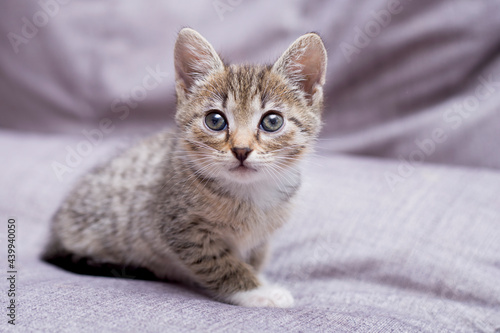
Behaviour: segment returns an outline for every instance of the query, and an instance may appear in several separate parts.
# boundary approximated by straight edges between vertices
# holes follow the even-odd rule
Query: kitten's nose
[[[247,147],[245,148],[232,148],[231,150],[235,157],[242,163],[245,161],[248,156],[253,150]]]

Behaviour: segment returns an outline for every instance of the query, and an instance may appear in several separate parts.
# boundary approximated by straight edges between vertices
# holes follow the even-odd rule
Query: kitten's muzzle
[[[230,169],[230,171],[247,172],[254,171],[258,171],[253,168],[248,166],[244,162],[248,157],[253,150],[247,147],[243,148],[232,148],[231,150],[234,156],[240,161],[239,165],[235,167]]]

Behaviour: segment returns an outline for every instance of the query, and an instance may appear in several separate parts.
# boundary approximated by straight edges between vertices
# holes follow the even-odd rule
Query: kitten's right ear
[[[195,30],[189,28],[185,28],[180,31],[175,45],[174,52],[176,79],[177,84],[180,84],[187,93],[194,83],[214,71],[223,70],[224,64],[210,43]]]

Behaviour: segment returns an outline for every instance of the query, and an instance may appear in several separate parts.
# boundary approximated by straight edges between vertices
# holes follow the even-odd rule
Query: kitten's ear
[[[185,91],[188,91],[195,82],[214,71],[221,70],[224,68],[224,64],[210,43],[195,30],[189,28],[185,28],[180,31],[175,45],[174,52],[176,78],[176,82],[181,84]]]
[[[317,89],[324,85],[326,72],[327,60],[327,54],[323,42],[317,33],[308,33],[298,38],[283,54],[273,65],[273,70],[284,76],[295,85],[305,92],[307,98],[312,99],[312,97],[317,91]]]

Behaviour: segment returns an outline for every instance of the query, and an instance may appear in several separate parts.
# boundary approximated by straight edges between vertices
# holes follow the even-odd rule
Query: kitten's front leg
[[[293,298],[289,292],[281,287],[268,285],[259,280],[253,267],[235,256],[228,245],[209,230],[196,225],[196,231],[187,232],[189,228],[183,228],[182,233],[171,235],[169,245],[195,277],[199,284],[220,299],[233,304],[249,307],[279,307],[284,308],[293,306]]]
[[[267,260],[269,247],[267,241],[262,244],[256,247],[252,250],[248,261],[251,266],[258,272],[259,272]]]

